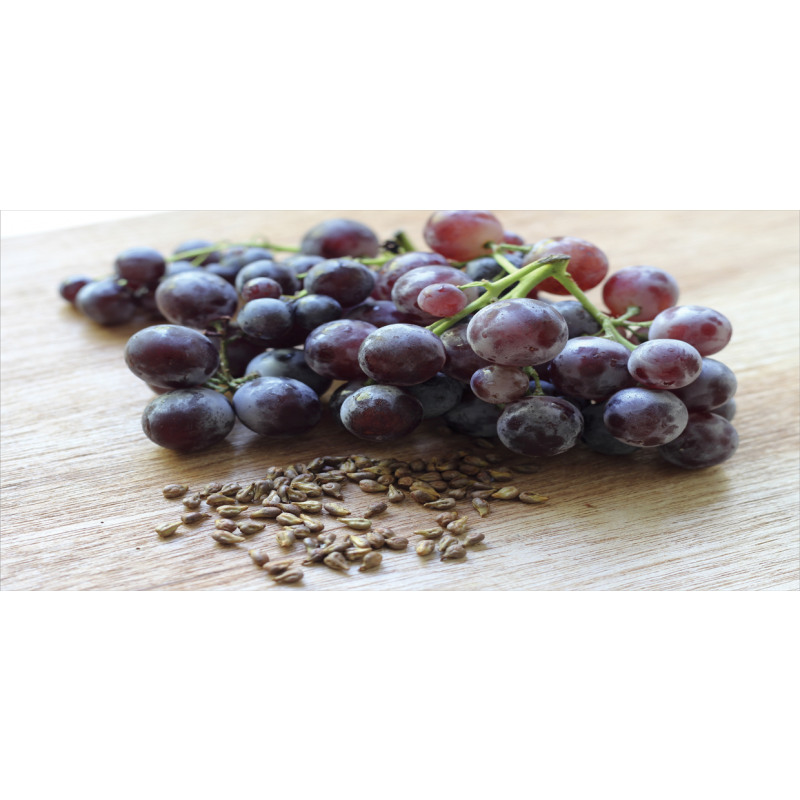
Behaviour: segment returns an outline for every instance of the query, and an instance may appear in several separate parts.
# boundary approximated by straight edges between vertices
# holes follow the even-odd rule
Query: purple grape
[[[409,252],[397,256],[384,264],[376,279],[376,283],[372,293],[372,298],[380,300],[391,300],[393,288],[398,279],[410,271],[419,267],[435,265],[449,266],[448,260],[443,256],[437,253],[419,252]]]
[[[738,448],[738,433],[727,419],[715,413],[707,412],[694,412],[689,415],[688,422],[682,434],[670,442],[658,448],[660,455],[669,463],[685,469],[696,469],[714,466],[728,460]]]
[[[182,326],[163,324],[148,327],[134,334],[127,342],[124,353],[126,364],[135,375],[148,384],[170,389],[190,388],[200,386],[213,376],[219,366],[219,355],[213,343],[197,330]]]
[[[497,438],[497,422],[501,414],[500,409],[495,405],[482,401],[473,394],[471,390],[467,389],[462,396],[461,402],[443,415],[445,423],[452,429],[458,433],[474,437]]]
[[[263,436],[276,437],[288,437],[306,432],[315,426],[321,418],[322,408],[316,392],[304,383],[290,378],[262,377],[247,382],[237,389],[233,397],[233,405],[237,417],[246,427]]]
[[[301,382],[313,389],[318,396],[322,396],[331,386],[332,380],[318,374],[308,366],[303,350],[290,348],[275,349],[257,356],[248,364],[246,374],[258,374],[265,377],[290,378]]]
[[[267,298],[252,300],[244,305],[239,312],[237,319],[238,324],[244,334],[253,339],[267,344],[278,341],[292,326],[292,314],[287,304],[280,300]]]
[[[358,357],[359,365],[364,373],[378,382],[399,386],[409,386],[425,382],[437,374],[445,363],[445,351],[440,339],[430,331],[412,324],[394,324],[377,329],[369,334],[361,345]]]
[[[678,389],[672,390],[674,395],[682,400],[690,412],[714,410],[728,402],[735,395],[737,388],[737,379],[731,369],[721,362],[710,358],[703,358],[701,370],[697,378],[689,385]]]
[[[648,266],[636,266],[622,269],[612,274],[604,284],[602,294],[604,302],[614,315],[619,316],[623,315],[629,307],[637,307],[641,310],[628,319],[635,321],[653,320],[658,313],[676,304],[679,293],[678,284],[671,275],[657,268]]]
[[[249,280],[259,277],[271,279],[278,282],[284,295],[293,295],[300,290],[301,283],[292,269],[284,264],[270,259],[261,259],[247,264],[238,271],[234,280],[234,284],[240,295],[244,286]]]
[[[485,402],[498,404],[514,402],[525,396],[529,387],[529,377],[521,368],[492,364],[475,372],[470,381],[470,385],[474,394]]]
[[[433,377],[422,383],[405,387],[406,391],[419,400],[423,408],[423,419],[427,419],[441,416],[452,410],[461,400],[464,388],[462,383],[439,372]]]
[[[91,277],[83,275],[73,275],[62,281],[59,286],[59,293],[62,298],[74,306],[78,292],[86,285],[95,281]]]
[[[607,455],[626,455],[635,452],[641,448],[621,441],[612,435],[606,426],[604,421],[605,403],[592,404],[580,409],[584,419],[584,428],[580,439],[588,448],[596,452]]]
[[[409,322],[408,316],[398,310],[394,303],[389,300],[376,300],[370,298],[348,310],[344,316],[349,319],[361,320],[369,323],[378,328],[393,324]]]
[[[345,309],[357,305],[369,297],[373,289],[375,281],[375,275],[369,268],[358,262],[351,259],[341,258],[321,262],[310,269],[306,274],[303,287],[307,292],[326,295],[335,298]]]
[[[730,421],[734,420],[737,408],[736,400],[732,398],[722,405],[714,408],[713,413],[717,415],[721,416]]]
[[[238,273],[246,266],[257,261],[263,260],[272,261],[273,257],[271,251],[260,247],[246,247],[236,246],[224,251],[219,262],[210,263],[205,270],[222,278],[229,283],[234,284]]]
[[[573,405],[561,397],[529,396],[507,406],[498,419],[497,432],[501,442],[510,450],[528,456],[554,456],[566,451],[575,445],[583,429],[583,418],[580,411]]]
[[[291,269],[298,278],[306,273],[312,267],[326,259],[321,256],[307,255],[300,253],[293,254],[285,258],[281,263],[285,266]]]
[[[156,291],[155,298],[159,310],[169,322],[202,330],[211,327],[212,323],[218,320],[232,317],[238,305],[238,296],[234,287],[219,276],[210,273],[204,269],[183,272],[164,278]]]
[[[446,360],[441,372],[461,382],[469,382],[476,371],[491,364],[491,362],[478,356],[471,347],[467,339],[467,333],[468,323],[462,322],[445,331],[440,338],[446,354]]]
[[[631,352],[628,362],[628,371],[643,387],[655,389],[678,389],[689,385],[699,376],[702,366],[702,358],[693,346],[683,341],[672,339],[657,339],[642,343]]]
[[[343,426],[351,433],[361,439],[379,442],[396,440],[407,436],[417,428],[423,417],[423,406],[417,398],[397,387],[378,384],[361,387],[346,398],[340,408],[340,416]]]
[[[662,311],[654,318],[649,329],[649,339],[675,339],[684,341],[694,346],[701,356],[709,356],[723,349],[732,337],[732,326],[727,317],[707,307],[695,305],[673,306]]]
[[[134,297],[129,290],[116,279],[109,278],[88,283],[79,290],[75,297],[75,306],[82,313],[97,323],[106,326],[111,326],[125,323],[131,320],[137,312],[138,305]]]
[[[358,355],[361,344],[367,336],[377,329],[372,325],[363,321],[342,319],[333,321],[320,326],[310,333],[305,342],[305,354],[307,362],[316,373],[337,380],[352,380],[365,377],[359,364]]]
[[[408,314],[412,314],[415,321],[426,324],[436,321],[436,317],[421,310],[418,304],[418,298],[421,291],[429,285],[439,283],[447,283],[459,286],[469,282],[469,278],[461,271],[448,266],[433,265],[420,267],[408,271],[397,280],[392,290],[391,299],[400,311]],[[480,295],[475,287],[463,290],[469,303]]]
[[[562,394],[598,401],[605,400],[617,391],[634,385],[634,381],[628,370],[629,350],[623,344],[606,339],[589,336],[583,336],[568,340],[564,348],[548,366],[547,373],[550,380]]]
[[[328,322],[338,319],[342,316],[342,305],[333,298],[325,295],[315,294],[308,294],[294,301],[294,319],[297,326],[304,331],[303,339],[316,328]]]
[[[569,339],[597,334],[600,330],[600,325],[584,307],[581,303],[576,300],[564,300],[553,303],[553,307],[561,313],[567,323]]]
[[[183,242],[177,246],[173,252],[173,256],[178,257],[189,254],[184,263],[191,263],[196,262],[200,266],[205,266],[212,263],[216,263],[220,261],[222,257],[220,251],[214,250],[200,256],[191,256],[192,252],[213,247],[215,243],[204,239],[193,239]],[[182,261],[185,259],[178,259]]]
[[[114,265],[116,275],[120,278],[126,280],[129,288],[134,290],[144,287],[154,289],[165,274],[166,262],[162,254],[152,248],[142,247],[134,247],[126,250],[117,256]]]
[[[621,390],[613,395],[607,402],[604,417],[605,425],[613,436],[628,444],[641,447],[652,447],[665,444],[679,436],[685,428],[688,420],[688,412],[685,405],[671,392],[635,387]]]
[[[353,220],[337,218],[326,220],[315,226],[304,235],[301,244],[301,252],[306,255],[315,255],[330,259],[346,257],[356,258],[361,257],[371,258],[377,256],[379,251],[379,242],[374,232],[364,224]]]
[[[279,299],[282,294],[282,288],[274,279],[266,277],[257,277],[246,281],[240,290],[240,294],[243,302],[246,303],[256,299]]]
[[[225,396],[213,390],[204,388],[192,388],[171,391],[158,395],[145,408],[142,418],[142,425],[145,435],[152,441],[162,447],[182,452],[193,452],[206,449],[223,440],[231,431],[235,423],[235,415],[231,404]]]

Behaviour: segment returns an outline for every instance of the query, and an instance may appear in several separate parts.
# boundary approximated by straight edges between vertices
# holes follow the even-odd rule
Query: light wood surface
[[[279,558],[271,525],[248,544],[225,548],[210,540],[208,523],[163,542],[153,531],[155,523],[176,518],[181,505],[163,498],[160,487],[176,481],[199,487],[210,480],[258,479],[268,465],[299,462],[318,455],[356,453],[407,458],[470,447],[468,438],[442,434],[432,422],[401,443],[386,447],[358,441],[327,423],[293,442],[263,440],[239,425],[227,442],[207,452],[184,457],[156,447],[141,433],[140,416],[151,392],[128,371],[121,357],[125,341],[140,325],[104,329],[79,316],[56,294],[59,281],[72,273],[109,274],[115,254],[130,245],[150,245],[168,253],[178,242],[198,236],[235,241],[261,236],[292,245],[311,225],[328,216],[351,216],[370,224],[385,238],[402,227],[419,246],[427,211],[180,212],[2,241],[2,527],[0,577],[4,590],[100,589],[441,590],[564,590],[798,589],[800,540],[798,521],[798,233],[797,212],[497,212],[507,227],[530,239],[569,234],[592,240],[607,252],[613,269],[647,263],[666,269],[680,281],[682,303],[710,305],[733,320],[734,340],[718,357],[734,370],[739,380],[736,424],[742,443],[731,462],[705,471],[680,471],[649,452],[618,460],[579,449],[541,463],[538,474],[521,476],[520,485],[551,497],[545,505],[495,504],[490,515],[472,526],[487,538],[464,562],[442,563],[435,557],[422,559],[412,550],[388,553],[377,572],[340,574],[323,567],[308,568],[303,583],[279,588],[251,563],[246,549],[262,545]],[[390,509],[383,520],[401,534],[431,517],[409,501]],[[350,487],[346,499],[362,511],[374,498]]]

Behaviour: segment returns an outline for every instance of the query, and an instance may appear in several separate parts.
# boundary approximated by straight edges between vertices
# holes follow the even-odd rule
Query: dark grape
[[[83,275],[74,275],[62,281],[59,287],[59,292],[61,297],[68,302],[74,305],[78,292],[86,285],[93,282],[93,278]]]
[[[628,371],[639,383],[647,388],[660,389],[677,389],[689,385],[699,376],[702,366],[702,358],[693,346],[683,341],[671,339],[657,339],[642,343],[631,352],[628,362]]]
[[[438,417],[448,412],[461,402],[464,387],[462,383],[439,372],[433,377],[422,383],[405,387],[406,391],[419,400],[423,408],[423,419]]]
[[[672,392],[635,387],[621,390],[613,395],[607,402],[604,414],[604,422],[611,434],[627,444],[643,447],[652,447],[668,443],[682,433],[688,421],[688,412],[686,407]]]
[[[315,294],[307,294],[293,302],[295,324],[305,332],[304,338],[314,329],[328,322],[338,319],[342,316],[342,306],[333,298],[325,295]]]
[[[246,281],[240,290],[240,294],[243,302],[246,303],[256,299],[279,299],[282,294],[282,289],[279,283],[272,278],[264,277],[257,277]]]
[[[370,295],[373,289],[375,281],[375,275],[368,267],[354,260],[343,258],[323,261],[314,266],[308,271],[304,280],[303,288],[309,293],[323,294],[334,298],[345,308],[352,307],[366,300]]]
[[[639,447],[625,443],[613,436],[606,426],[604,421],[605,403],[589,404],[580,410],[584,419],[584,428],[580,438],[582,442],[593,451],[607,455],[625,455],[638,451]]]
[[[259,247],[249,247],[235,246],[224,251],[219,262],[210,263],[206,268],[207,272],[217,275],[233,285],[238,274],[245,266],[258,261],[264,260],[273,261],[273,255],[269,250]]]
[[[525,396],[529,387],[529,379],[527,375],[521,368],[492,364],[475,372],[470,381],[470,385],[474,394],[485,402],[498,404],[514,402]]]
[[[660,269],[648,266],[636,266],[622,269],[612,274],[603,286],[602,296],[604,301],[612,313],[617,316],[623,315],[629,307],[639,307],[639,312],[628,318],[633,321],[650,321],[659,313],[677,302],[679,291],[677,283],[672,276]]]
[[[116,279],[110,278],[87,283],[77,293],[75,299],[75,305],[79,311],[97,323],[106,326],[122,324],[131,320],[136,313],[138,307],[135,299],[131,292]]]
[[[183,272],[164,278],[156,291],[155,299],[159,310],[167,320],[173,323],[203,330],[210,327],[214,321],[233,316],[238,304],[238,296],[234,287],[222,278],[203,269]]]
[[[419,294],[425,287],[437,283],[447,283],[459,286],[469,282],[469,278],[460,270],[447,266],[434,265],[415,268],[406,273],[397,280],[392,290],[392,300],[400,311],[409,314],[413,314],[423,324],[435,321],[436,317],[421,310],[418,303]],[[463,290],[470,303],[480,295],[475,287]]]
[[[392,290],[398,279],[411,270],[424,266],[439,265],[448,266],[449,262],[445,257],[437,253],[417,252],[409,252],[397,256],[384,264],[376,279],[375,286],[372,293],[372,297],[379,300],[391,300]]]
[[[233,378],[239,378],[245,375],[249,364],[254,358],[264,352],[265,346],[262,342],[258,342],[246,336],[232,321],[228,326],[226,338],[226,354],[229,372]],[[207,335],[215,345],[219,349],[220,336],[209,332]]]
[[[561,313],[567,323],[568,331],[568,337],[571,339],[582,336],[587,336],[597,334],[600,330],[600,325],[584,307],[578,300],[564,300],[553,303],[553,307]]]
[[[317,393],[306,384],[292,378],[260,377],[243,384],[233,395],[233,404],[236,415],[244,425],[260,435],[274,437],[287,437],[306,432],[315,426],[321,418],[322,409]]]
[[[179,261],[172,261],[167,263],[165,271],[165,277],[183,272],[195,270],[197,271],[202,270],[202,267],[196,265],[189,261],[177,260]]]
[[[219,364],[219,355],[213,343],[197,330],[182,326],[163,324],[148,327],[134,334],[127,342],[124,353],[126,364],[135,375],[148,384],[170,389],[190,388],[202,385],[217,371]]]
[[[307,362],[311,368],[319,374],[337,380],[352,380],[365,377],[359,364],[358,355],[362,343],[367,336],[377,329],[371,324],[357,320],[342,319],[333,321],[320,326],[310,333],[305,342],[305,354]]]
[[[233,283],[240,294],[246,282],[257,277],[269,278],[277,282],[280,286],[283,294],[292,295],[299,291],[301,283],[292,269],[284,264],[272,260],[262,259],[245,264],[237,273]]]
[[[401,323],[382,327],[370,333],[361,344],[358,357],[359,365],[364,373],[378,382],[399,386],[407,386],[425,382],[437,374],[445,363],[445,351],[439,337],[426,329],[412,324]]]
[[[497,434],[504,445],[514,452],[529,456],[553,456],[564,452],[574,446],[583,430],[583,418],[579,409],[563,398],[542,395],[526,397],[505,407],[497,422]]]
[[[569,257],[567,271],[581,290],[586,291],[600,284],[607,274],[609,266],[607,257],[597,246],[580,238],[567,236],[541,240],[535,243],[531,251],[524,260],[523,264],[529,264],[551,255],[564,255]],[[537,285],[538,290],[561,295],[570,293],[553,277],[549,277]]]
[[[687,469],[694,469],[710,467],[721,463],[732,457],[738,446],[738,433],[727,419],[715,413],[707,412],[694,412],[689,415],[688,423],[682,434],[670,442],[658,448],[661,456],[671,464]]]
[[[315,226],[302,237],[301,250],[303,254],[321,256],[327,259],[335,259],[345,257],[357,258],[362,257],[371,258],[377,256],[379,251],[379,242],[374,232],[364,224],[353,220],[337,218],[326,220]]]
[[[193,388],[170,391],[156,397],[146,406],[142,418],[142,425],[145,435],[152,441],[162,447],[182,452],[193,452],[206,449],[223,440],[231,431],[235,423],[234,410],[225,396],[213,390],[204,388]]]
[[[735,395],[737,388],[737,379],[732,370],[723,363],[711,358],[703,358],[700,374],[687,386],[672,390],[673,394],[682,400],[690,412],[715,410],[729,401]]]
[[[343,427],[340,414],[342,403],[352,394],[359,389],[363,388],[365,384],[364,380],[353,380],[342,384],[333,391],[328,401],[328,407],[335,422],[339,425]]]
[[[361,439],[379,442],[396,440],[405,437],[418,427],[423,417],[423,406],[417,398],[397,387],[378,384],[365,386],[346,397],[340,408],[340,418],[343,425],[349,432]]]
[[[568,338],[568,330],[565,320],[552,305],[528,298],[499,300],[478,311],[468,324],[467,335],[468,341],[477,354],[493,363],[515,366],[532,366],[553,359],[564,347]]]
[[[550,380],[558,388],[559,393],[597,401],[605,400],[617,391],[635,385],[628,369],[629,349],[623,344],[606,339],[589,336],[583,336],[569,340],[563,349],[548,366],[547,373]]]
[[[365,321],[379,328],[387,325],[408,322],[408,315],[400,312],[391,300],[377,300],[369,298],[363,302],[347,311],[344,316],[349,319],[355,319]]]
[[[734,418],[736,413],[737,407],[736,400],[732,398],[722,405],[714,408],[713,413],[723,417],[731,422]]]
[[[286,303],[278,299],[260,298],[249,302],[242,307],[237,317],[237,322],[243,333],[253,339],[267,343],[279,341],[282,336],[287,333],[292,325],[292,313]]]
[[[446,354],[446,360],[441,372],[459,381],[469,382],[475,371],[491,364],[488,360],[482,358],[476,354],[470,345],[467,338],[467,331],[468,323],[462,322],[445,331],[440,338]]]
[[[468,261],[490,253],[489,243],[502,243],[505,234],[501,222],[489,211],[455,210],[453,211],[437,211],[428,219],[423,232],[424,239],[431,249],[449,259],[461,262]]]
[[[151,248],[143,247],[134,247],[126,250],[117,256],[114,265],[116,275],[120,278],[126,280],[129,288],[135,290],[143,287],[148,288],[155,288],[165,273],[166,267],[166,262],[163,256],[157,251]]]
[[[292,348],[273,349],[257,356],[248,364],[246,374],[252,374],[256,373],[264,377],[290,378],[302,382],[311,388],[318,396],[322,396],[331,386],[332,380],[317,373],[307,365],[304,351]]]
[[[496,405],[484,402],[474,395],[471,390],[467,389],[462,396],[461,402],[443,415],[444,422],[455,432],[470,436],[485,438],[495,438],[497,434],[497,424],[501,411]]]
[[[321,256],[307,255],[300,253],[287,256],[281,263],[293,271],[298,278],[306,273],[312,267],[326,259]]]
[[[662,311],[654,318],[648,332],[648,339],[677,339],[688,343],[695,347],[701,356],[709,356],[722,350],[730,341],[732,334],[732,326],[727,317],[707,307],[694,305],[673,306]]]
[[[465,265],[464,270],[470,281],[489,280],[494,280],[505,272],[494,257],[489,256],[471,260]]]

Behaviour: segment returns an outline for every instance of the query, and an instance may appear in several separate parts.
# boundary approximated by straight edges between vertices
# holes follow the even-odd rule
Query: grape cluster
[[[731,369],[713,357],[731,340],[731,323],[719,311],[695,305],[679,305],[676,279],[656,266],[625,267],[609,275],[608,259],[596,245],[576,237],[554,237],[527,244],[488,211],[438,211],[431,216],[422,232],[430,251],[415,251],[403,233],[381,245],[376,234],[361,223],[344,219],[327,220],[306,233],[298,248],[257,243],[224,247],[201,239],[182,243],[168,259],[150,248],[131,248],[117,256],[112,277],[98,280],[76,275],[61,283],[61,296],[94,321],[104,325],[121,324],[144,312],[152,323],[132,336],[125,347],[126,364],[157,393],[142,414],[143,431],[157,445],[184,452],[206,449],[227,437],[237,420],[262,437],[290,437],[310,430],[324,416],[322,397],[338,382],[326,405],[335,420],[357,438],[377,442],[397,440],[410,434],[423,420],[438,417],[459,433],[498,438],[511,451],[531,457],[557,455],[579,444],[611,456],[655,448],[668,463],[690,469],[712,466],[730,458],[739,443],[734,426],[736,379]],[[597,308],[584,293],[600,285],[606,312]]]

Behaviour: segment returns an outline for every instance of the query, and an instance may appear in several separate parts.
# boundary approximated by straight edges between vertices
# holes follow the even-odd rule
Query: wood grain
[[[487,540],[463,564],[420,559],[413,551],[386,554],[383,568],[373,573],[338,574],[324,568],[308,569],[302,585],[275,587],[250,561],[245,546],[224,548],[210,540],[208,525],[163,542],[152,532],[155,524],[175,517],[176,502],[163,500],[161,486],[178,480],[197,487],[208,481],[259,478],[266,466],[301,461],[326,452],[414,457],[469,446],[467,438],[442,434],[432,422],[398,445],[379,447],[352,439],[327,422],[297,441],[267,441],[238,426],[229,441],[207,453],[184,457],[156,448],[140,431],[140,415],[151,394],[122,363],[122,348],[137,325],[103,329],[83,319],[57,297],[58,281],[73,273],[108,274],[116,252],[140,243],[169,251],[180,241],[198,236],[235,241],[263,235],[292,244],[315,222],[332,214],[360,218],[386,237],[402,227],[420,243],[426,211],[253,211],[244,212],[180,212],[2,241],[2,525],[0,577],[4,590],[269,589],[276,591],[329,590],[569,590],[798,589],[798,419],[800,412],[798,369],[798,214],[793,212],[570,212],[498,211],[507,226],[531,239],[569,233],[597,242],[608,254],[613,268],[644,263],[663,267],[679,280],[682,302],[711,305],[732,319],[735,339],[719,357],[739,378],[737,425],[742,443],[730,462],[698,473],[675,470],[649,452],[616,460],[578,449],[545,462],[521,483],[552,498],[544,506],[498,505],[479,525]],[[388,511],[387,523],[401,532],[430,517],[408,502]],[[279,555],[270,529],[252,541]],[[348,497],[360,509],[372,498],[352,488]]]

